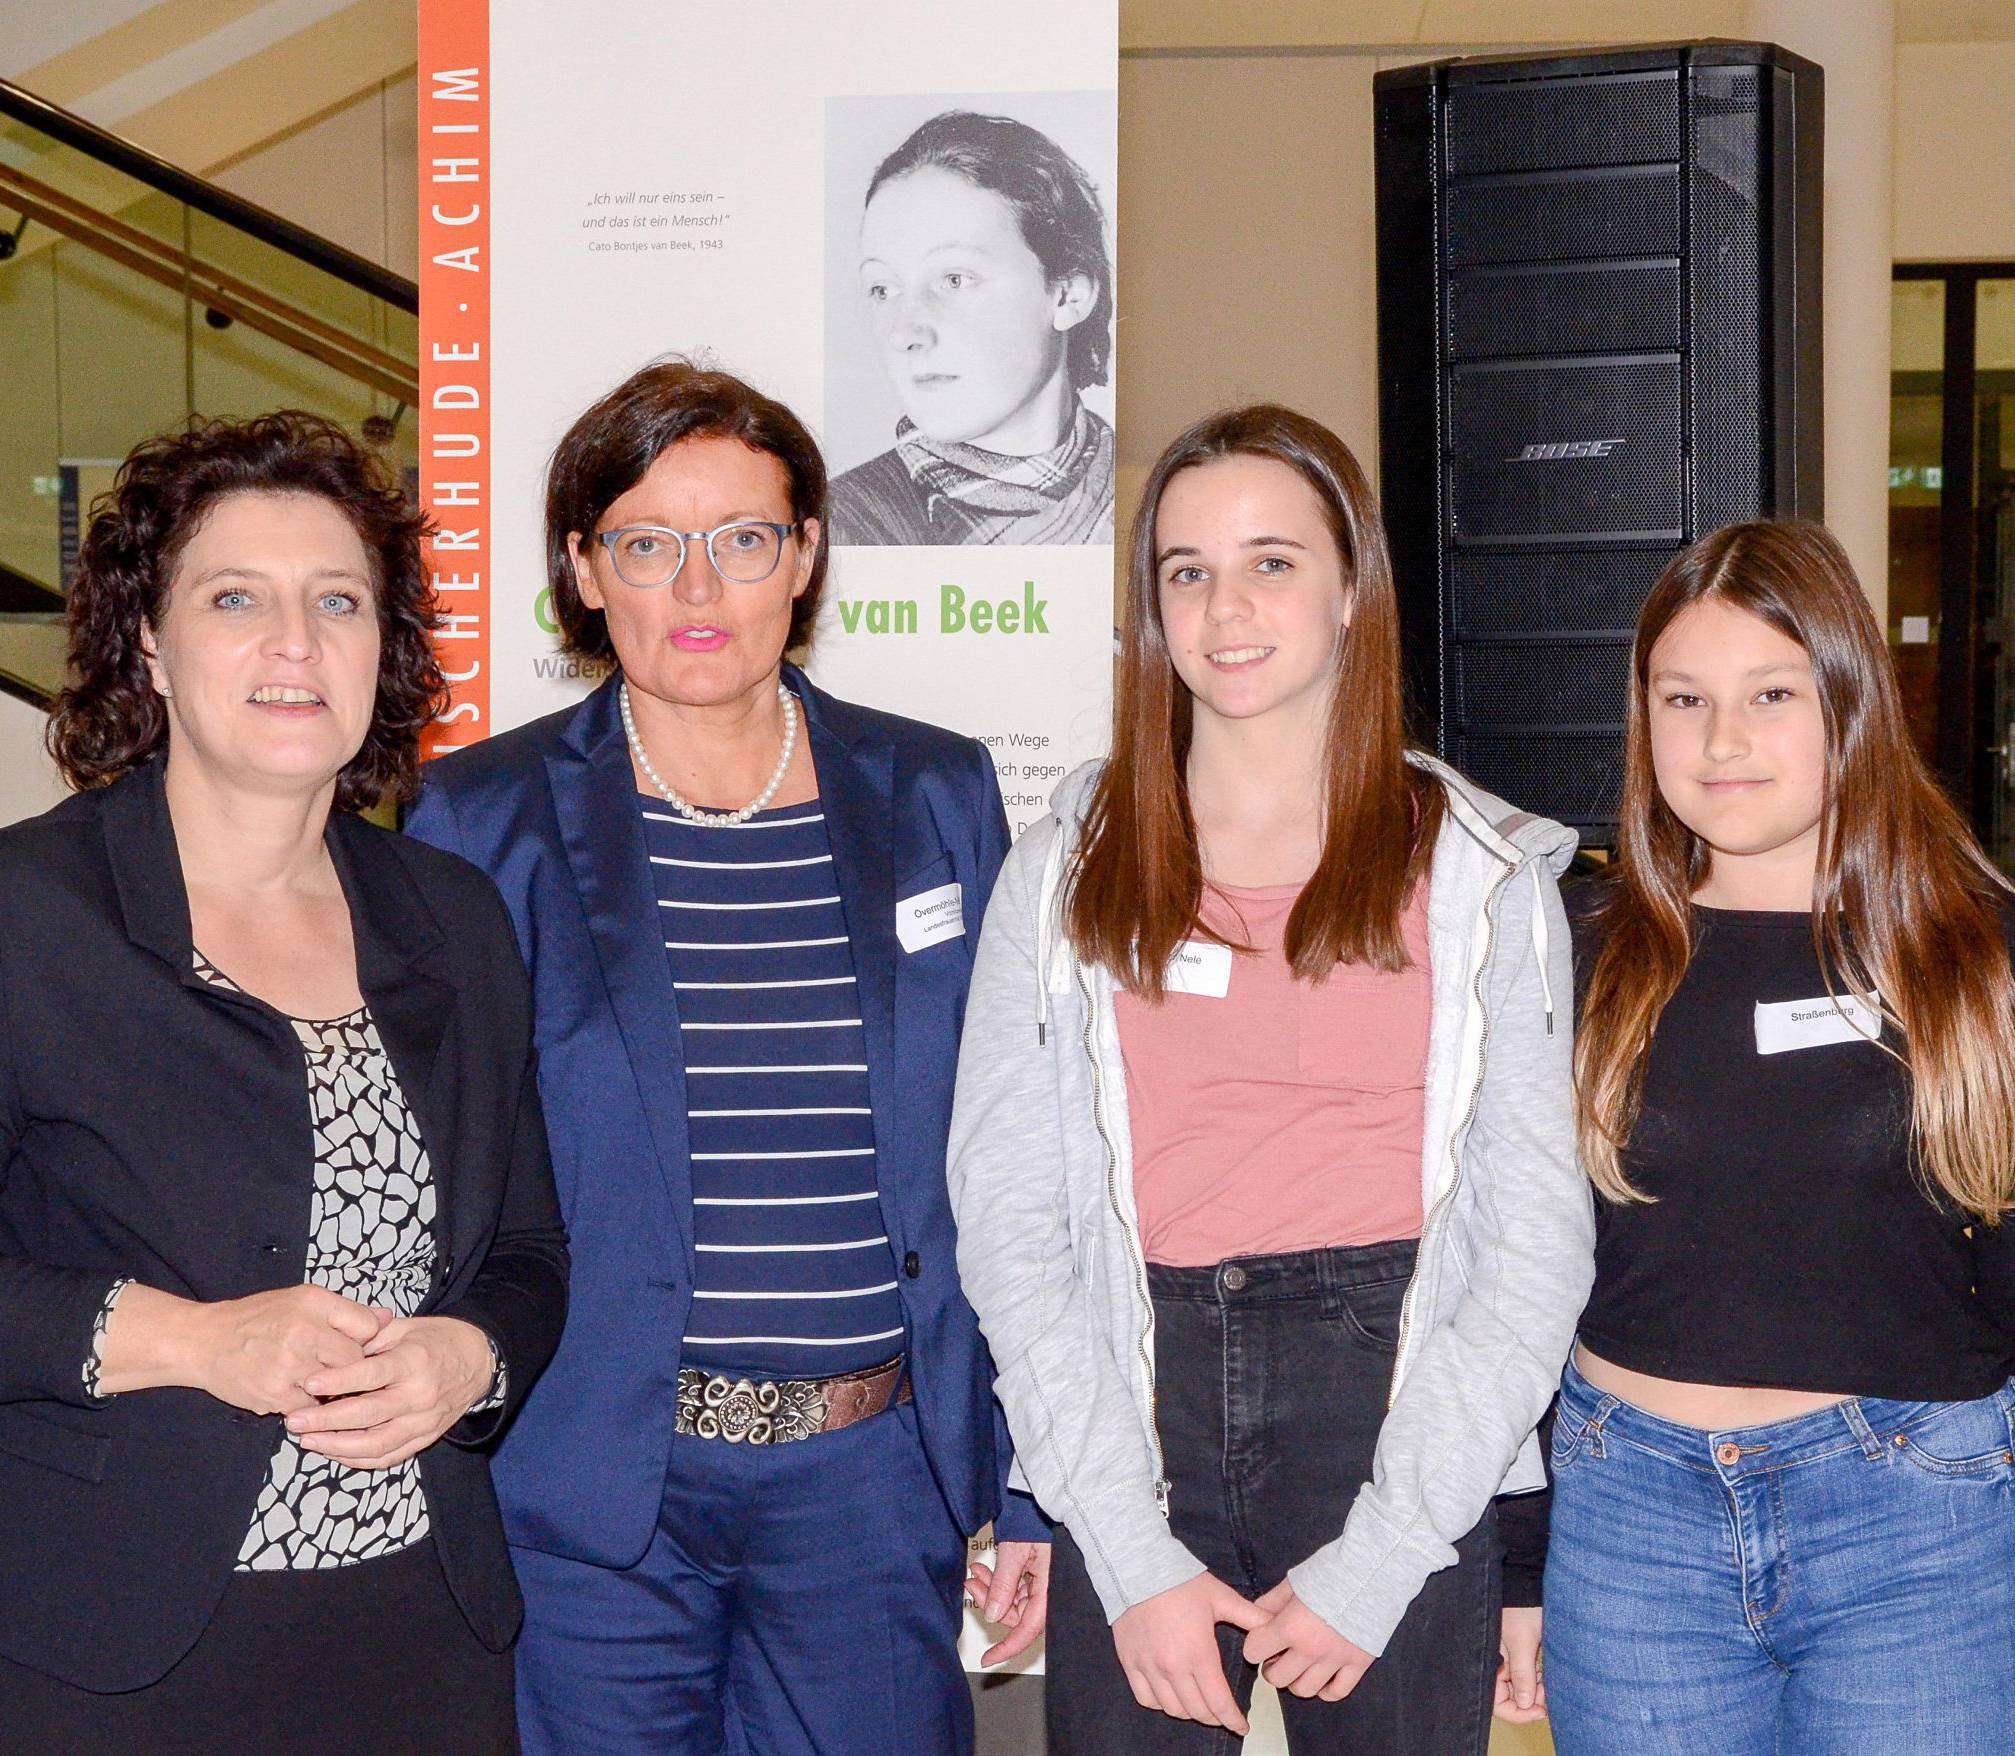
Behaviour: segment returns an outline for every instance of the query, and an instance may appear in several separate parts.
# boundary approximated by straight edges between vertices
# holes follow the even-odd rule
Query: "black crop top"
[[[1805,1390],[1908,1400],[1965,1400],[1992,1393],[2015,1371],[2015,1220],[1978,1228],[1928,1191],[1908,1152],[1910,1085],[1904,1066],[1877,1043],[1849,1036],[1830,1006],[1807,914],[1698,908],[1695,955],[1657,1027],[1645,1075],[1642,1115],[1623,1159],[1627,1176],[1655,1202],[1622,1206],[1599,1198],[1596,1276],[1579,1337],[1599,1357],[1631,1370],[1683,1382]],[[1583,981],[1598,949],[1591,923],[1576,922],[1576,965]]]
[[[1908,1152],[1908,1072],[1875,1042],[1815,1040],[1837,1034],[1806,913],[1696,909],[1696,947],[1687,973],[1658,1023],[1646,1072],[1642,1116],[1623,1159],[1627,1176],[1656,1202],[1623,1206],[1597,1196],[1596,1278],[1578,1333],[1591,1352],[1626,1369],[1688,1383],[1806,1390],[1905,1400],[1967,1400],[1994,1392],[2015,1370],[2015,1214],[1996,1227],[1974,1226],[1929,1193]],[[1550,1496],[1534,1493],[1499,1500],[1507,1604],[1537,1604]],[[1569,892],[1578,991],[1585,985],[1601,943],[1592,914],[1602,890],[1597,882]]]

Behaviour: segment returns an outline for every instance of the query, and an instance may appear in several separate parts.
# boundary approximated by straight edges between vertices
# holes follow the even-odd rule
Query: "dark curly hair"
[[[1105,236],[1105,213],[1094,183],[1078,162],[1045,133],[1013,118],[966,111],[946,111],[924,122],[878,165],[869,183],[863,210],[888,181],[928,167],[942,169],[1002,198],[1014,212],[1023,238],[1052,285],[1083,274],[1096,294],[1091,312],[1067,333],[1067,360],[1073,383],[1078,389],[1107,382],[1110,364],[1114,274]]]
[[[642,479],[661,454],[686,437],[728,437],[777,459],[786,471],[792,522],[820,521],[819,542],[807,588],[793,603],[786,650],[808,643],[827,574],[827,470],[818,445],[791,409],[734,376],[675,355],[644,366],[582,413],[561,440],[548,465],[545,511],[546,552],[553,607],[566,653],[601,662],[615,657],[603,611],[588,607],[580,596],[569,546],[569,536],[579,535],[585,547],[608,508]]]
[[[371,559],[382,645],[373,718],[361,747],[336,780],[335,808],[354,812],[386,800],[408,803],[417,791],[420,734],[447,706],[447,690],[431,637],[438,619],[422,541],[429,526],[379,460],[335,423],[302,411],[281,411],[244,421],[193,420],[185,430],[144,441],[125,458],[110,492],[95,504],[67,602],[70,682],[57,699],[48,724],[47,746],[68,783],[80,790],[106,785],[166,749],[169,723],[144,655],[143,631],[157,626],[181,555],[219,499],[241,491],[319,495],[346,514]]]

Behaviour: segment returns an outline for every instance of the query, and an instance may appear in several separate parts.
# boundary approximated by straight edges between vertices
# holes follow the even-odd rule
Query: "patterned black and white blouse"
[[[436,1193],[426,1150],[367,1007],[331,1021],[292,1020],[306,1060],[315,1139],[315,1175],[305,1280],[362,1303],[414,1316],[428,1291],[433,1266]],[[236,1563],[241,1571],[315,1568],[347,1564],[404,1549],[427,1534],[428,1514],[415,1460],[378,1472],[361,1470],[303,1449],[284,1431]],[[222,987],[227,978],[199,958],[198,974]]]
[[[314,1183],[305,1280],[358,1302],[411,1317],[424,1301],[434,1271],[436,1192],[426,1148],[367,1006],[325,1022],[291,1018],[305,1060],[315,1140]],[[284,1430],[236,1562],[239,1571],[299,1570],[341,1566],[396,1552],[421,1540],[429,1532],[428,1512],[416,1459],[384,1470],[361,1470],[304,1449]],[[198,953],[195,970],[205,981],[235,991],[237,986]],[[99,1319],[98,1338],[124,1284],[113,1287]],[[500,1373],[479,1408],[494,1406],[503,1396]],[[95,1394],[96,1342],[85,1383]]]

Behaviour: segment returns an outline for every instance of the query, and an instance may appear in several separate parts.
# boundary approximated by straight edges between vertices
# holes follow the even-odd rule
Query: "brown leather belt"
[[[911,1400],[911,1382],[900,1357],[880,1366],[829,1378],[771,1381],[732,1377],[683,1366],[677,1376],[676,1434],[757,1445],[788,1443],[839,1430]]]

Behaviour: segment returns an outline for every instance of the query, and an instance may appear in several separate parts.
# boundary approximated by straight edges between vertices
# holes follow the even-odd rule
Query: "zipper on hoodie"
[[[1472,1002],[1481,1009],[1482,1024],[1479,1036],[1475,1076],[1462,1119],[1449,1136],[1448,1149],[1453,1165],[1453,1176],[1423,1223],[1419,1260],[1426,1261],[1428,1240],[1435,1222],[1453,1199],[1461,1180],[1461,1158],[1457,1142],[1466,1139],[1479,1107],[1489,1048],[1490,1021],[1483,988],[1493,953],[1496,926],[1494,909],[1499,893],[1518,868],[1508,861],[1485,897],[1483,908],[1485,937],[1482,955],[1476,964],[1472,982]],[[1396,1399],[1419,1275],[1417,1266],[1403,1299],[1392,1377],[1388,1389],[1388,1410]]]
[[[1106,1178],[1109,1202],[1127,1241],[1144,1319],[1137,1346],[1148,1402],[1148,1433],[1154,1472],[1154,1489],[1161,1516],[1168,1519],[1171,1485],[1165,1476],[1165,1461],[1158,1431],[1158,1397],[1151,1345],[1155,1320],[1147,1284],[1144,1251],[1120,1201],[1117,1176],[1119,1158],[1109,1133],[1104,1112],[1102,1072],[1094,1041],[1095,1011],[1090,987],[1080,963],[1075,969],[1084,1012],[1083,1044],[1092,1072],[1094,1122],[1106,1153]]]

